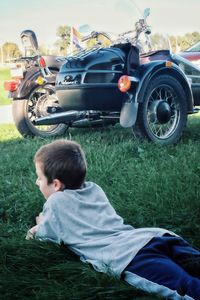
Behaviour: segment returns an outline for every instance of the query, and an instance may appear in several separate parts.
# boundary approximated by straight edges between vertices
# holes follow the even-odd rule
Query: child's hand
[[[35,218],[36,220],[36,225],[30,229],[28,231],[26,237],[27,240],[34,239],[34,237],[38,229],[38,225],[41,221],[43,217],[42,213],[41,213]]]
[[[35,226],[28,230],[26,237],[26,240],[34,239],[34,237],[38,229],[38,225],[35,225]]]

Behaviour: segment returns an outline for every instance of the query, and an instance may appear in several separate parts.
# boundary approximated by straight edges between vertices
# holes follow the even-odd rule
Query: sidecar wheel
[[[139,104],[138,113],[136,123],[133,127],[133,133],[136,138],[146,138],[158,144],[163,145],[174,144],[179,140],[186,125],[187,119],[187,109],[186,96],[182,86],[177,79],[171,76],[165,75],[160,75],[160,76],[151,81],[144,93],[144,101]]]
[[[42,88],[38,86],[32,93],[29,98],[30,99],[13,100],[12,107],[12,112],[14,121],[17,128],[21,135],[25,137],[35,137],[33,136],[49,137],[58,136],[64,134],[67,128],[66,124],[62,124],[37,126],[34,123],[35,118],[48,115],[46,110],[47,106],[51,105],[56,105],[56,101],[52,100],[54,98],[48,96],[54,93],[53,87],[46,87]]]

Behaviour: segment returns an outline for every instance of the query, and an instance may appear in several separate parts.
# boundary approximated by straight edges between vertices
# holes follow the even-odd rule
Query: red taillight
[[[118,83],[118,87],[121,92],[126,92],[130,89],[131,85],[131,81],[129,77],[130,76],[124,75],[120,77]]]
[[[19,83],[19,81],[13,80],[9,81],[5,81],[4,84],[4,88],[6,91],[15,92],[13,91],[17,90]]]
[[[39,62],[40,67],[45,68],[46,67],[46,63],[43,57],[40,57]]]

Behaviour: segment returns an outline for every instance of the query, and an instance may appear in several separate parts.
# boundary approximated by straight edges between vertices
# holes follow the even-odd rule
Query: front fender
[[[141,75],[138,84],[135,97],[135,102],[141,103],[143,100],[145,91],[150,81],[162,74],[165,74],[170,75],[179,80],[180,84],[182,85],[185,92],[186,93],[187,103],[188,112],[192,112],[193,110],[193,104],[194,102],[191,87],[189,82],[186,76],[183,72],[176,64],[170,62],[169,66],[166,61],[154,61],[140,66],[140,68],[139,72]]]

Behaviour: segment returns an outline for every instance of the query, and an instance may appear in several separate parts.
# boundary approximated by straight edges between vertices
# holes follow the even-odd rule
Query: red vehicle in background
[[[187,59],[197,66],[198,67],[200,68],[200,41],[194,44],[194,45],[187,49],[183,52],[180,53],[180,55],[186,59]]]

